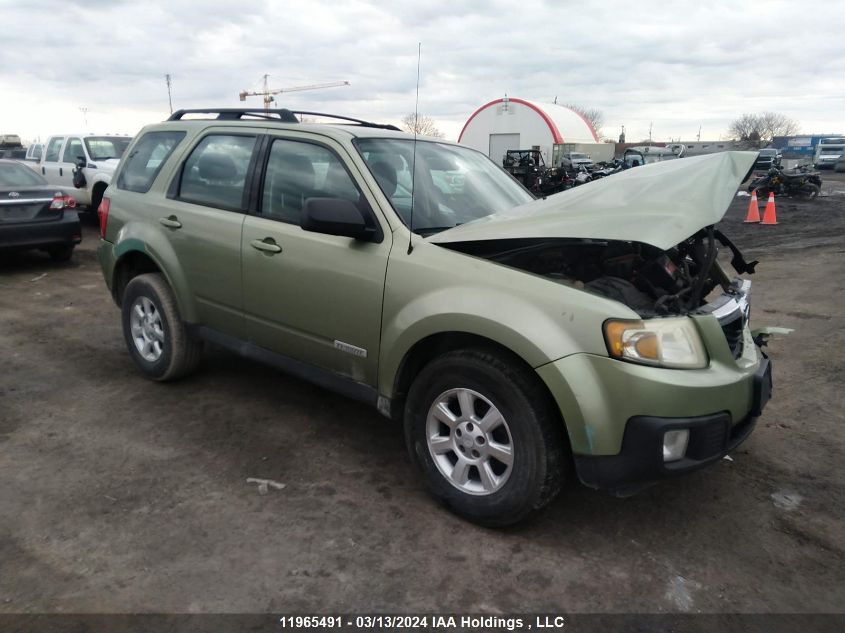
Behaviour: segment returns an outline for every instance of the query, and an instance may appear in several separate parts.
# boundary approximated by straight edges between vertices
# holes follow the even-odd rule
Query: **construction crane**
[[[347,81],[342,81],[318,84],[314,84],[280,89],[268,89],[268,80],[269,74],[263,75],[263,90],[254,92],[250,91],[243,91],[239,93],[240,101],[245,101],[248,96],[262,96],[265,111],[269,111],[271,103],[275,101],[274,95],[283,93],[310,90],[346,86],[351,84]]]

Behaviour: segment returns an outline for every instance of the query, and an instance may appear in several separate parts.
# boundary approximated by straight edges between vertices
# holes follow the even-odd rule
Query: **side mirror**
[[[82,168],[86,167],[87,163],[86,157],[82,156],[77,156],[76,163],[77,167]]]
[[[333,198],[315,198],[307,198],[302,211],[302,217],[301,228],[307,231],[349,237],[357,240],[372,241],[376,235],[375,229],[367,226],[363,215],[356,205],[349,200]]]

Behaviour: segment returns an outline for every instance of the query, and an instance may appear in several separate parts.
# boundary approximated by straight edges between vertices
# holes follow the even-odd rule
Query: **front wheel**
[[[549,395],[528,367],[523,367],[516,358],[484,350],[461,350],[448,353],[434,360],[420,372],[409,391],[405,413],[405,430],[409,451],[423,473],[432,494],[455,513],[482,525],[499,526],[515,523],[547,504],[561,488],[568,445]]]
[[[812,200],[819,196],[820,191],[820,187],[817,185],[809,182],[802,185],[798,191],[797,194],[799,198],[807,200]]]
[[[130,354],[138,367],[148,378],[158,381],[168,381],[184,376],[196,368],[202,354],[202,342],[190,337],[180,316],[173,292],[161,274],[149,273],[135,276],[125,287],[122,302],[122,320],[124,336]]]

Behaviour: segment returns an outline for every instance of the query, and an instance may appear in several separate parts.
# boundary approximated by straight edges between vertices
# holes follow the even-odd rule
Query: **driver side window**
[[[339,157],[326,147],[306,142],[277,139],[272,144],[265,174],[261,205],[261,214],[266,217],[288,223],[301,225],[302,210],[307,199],[314,197],[344,199],[360,206],[361,194]]]
[[[70,138],[67,142],[64,153],[62,162],[69,163],[76,163],[78,157],[82,157],[84,160],[85,154],[82,143],[82,141],[78,138]]]

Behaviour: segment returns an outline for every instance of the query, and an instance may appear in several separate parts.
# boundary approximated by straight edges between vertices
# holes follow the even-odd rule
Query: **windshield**
[[[414,141],[410,139],[356,139],[355,144],[379,185],[403,223],[419,234],[427,235],[478,219],[532,200],[533,196],[486,156],[474,150],[447,144],[418,140],[414,158]],[[414,160],[416,177],[412,184],[411,171]],[[413,188],[413,206],[411,193]]]
[[[22,187],[45,186],[48,184],[46,180],[30,168],[16,163],[0,163],[0,187]]]
[[[132,139],[129,137],[95,137],[86,137],[84,141],[91,160],[104,160],[112,158],[121,158],[124,152]]]
[[[776,150],[772,150],[762,149],[764,150],[760,150],[760,155],[764,157],[771,157],[776,155]]]
[[[843,153],[843,146],[832,146],[828,147],[821,147],[821,154],[835,154],[837,155]]]
[[[571,160],[572,159],[586,159],[588,158],[586,154],[580,153],[572,153],[569,155]]]

